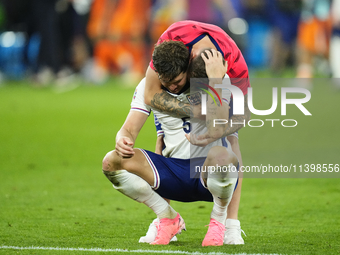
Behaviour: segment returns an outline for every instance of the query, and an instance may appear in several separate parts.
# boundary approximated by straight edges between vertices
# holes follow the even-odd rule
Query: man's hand
[[[133,149],[133,147],[134,143],[132,142],[130,138],[126,137],[121,137],[116,143],[116,153],[117,153],[119,157],[124,158],[129,158],[133,157],[135,153]]]
[[[206,69],[206,71],[208,78],[223,78],[227,71],[228,66],[226,61],[225,63],[223,60],[223,56],[220,52],[213,49],[209,50],[205,50],[205,52],[200,54],[205,63]]]
[[[123,125],[116,135],[116,147],[115,145],[117,155],[122,158],[131,158],[135,153],[133,149],[134,145],[134,141],[135,141],[141,129],[146,121],[148,117],[149,116],[139,111],[130,111]]]

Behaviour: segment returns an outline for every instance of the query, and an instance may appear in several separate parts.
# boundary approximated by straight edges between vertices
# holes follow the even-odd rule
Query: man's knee
[[[235,165],[236,166],[238,162],[236,155],[231,151],[233,150],[228,150],[228,149],[222,146],[215,146],[209,150],[207,158],[210,163],[210,165],[225,166],[231,164]]]
[[[139,176],[149,183],[152,186],[154,182],[154,175],[153,171],[144,155],[139,149],[134,149],[135,153],[133,157],[129,158],[122,158],[117,154],[115,150],[111,151],[105,155],[102,165],[102,169],[105,175],[111,175],[122,170],[125,170],[129,172]]]
[[[121,160],[120,158],[115,151],[115,150],[108,152],[105,156],[102,163],[102,170],[107,171],[115,171],[120,170]]]

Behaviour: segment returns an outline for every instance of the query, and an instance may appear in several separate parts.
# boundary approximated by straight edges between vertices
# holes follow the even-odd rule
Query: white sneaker
[[[241,235],[242,232],[245,236],[246,236],[243,230],[241,229],[239,220],[231,219],[227,219],[226,222],[226,229],[224,239],[224,244],[239,245],[244,244],[244,241]]]
[[[157,218],[153,220],[153,221],[150,225],[148,230],[145,236],[144,236],[139,239],[139,243],[150,243],[154,241],[157,235],[157,227],[156,227],[159,223],[159,219]],[[177,237],[175,235],[170,241],[170,242],[177,241]]]

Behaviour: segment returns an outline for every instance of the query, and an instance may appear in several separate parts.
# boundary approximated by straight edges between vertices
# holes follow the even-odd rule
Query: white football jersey
[[[209,150],[212,146],[222,145],[227,139],[219,139],[205,147],[194,146],[186,139],[185,134],[189,134],[192,130],[192,125],[194,125],[195,134],[200,134],[205,133],[207,129],[203,120],[198,120],[194,123],[190,123],[190,118],[176,118],[152,108],[144,103],[145,77],[136,88],[131,104],[131,110],[143,112],[148,115],[153,111],[155,118],[155,122],[157,130],[157,135],[164,135],[164,139],[165,147],[162,152],[163,156],[168,157],[186,159],[197,157],[206,157]],[[189,103],[188,98],[190,95],[190,89],[178,95],[169,93],[173,96],[177,97],[177,99],[186,103]],[[229,103],[231,95],[230,89],[222,89],[222,96],[223,100]]]

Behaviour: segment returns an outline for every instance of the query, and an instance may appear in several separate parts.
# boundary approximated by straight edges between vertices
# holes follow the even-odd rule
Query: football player
[[[218,165],[236,169],[238,162],[237,156],[233,152],[230,145],[226,140],[220,139],[221,134],[217,133],[215,137],[211,137],[208,146],[203,147],[195,146],[195,158],[187,159],[167,158],[145,150],[133,148],[134,142],[151,109],[144,104],[143,86],[146,86],[144,78],[137,88],[131,110],[125,122],[116,137],[116,150],[109,152],[103,160],[103,172],[117,190],[137,201],[145,204],[151,208],[160,220],[157,226],[157,236],[151,244],[168,244],[173,236],[185,229],[184,221],[180,216],[162,197],[182,202],[201,201],[213,201],[214,203],[208,231],[202,243],[203,246],[212,246],[223,245],[225,230],[225,221],[227,213],[227,207],[231,199],[237,180],[237,171],[204,171],[194,172],[191,166],[200,166],[204,169]],[[204,59],[206,64],[208,77],[224,77],[227,66],[221,62],[222,55],[213,49]],[[216,117],[228,119],[228,105],[224,103],[213,109]],[[178,132],[183,132],[183,119],[172,120],[172,127],[168,130]],[[204,120],[199,120],[197,126],[202,128],[203,134],[213,127]],[[219,92],[223,98],[228,97],[227,90]],[[162,118],[158,111],[159,121],[164,121],[167,117]],[[172,92],[181,92],[181,90],[172,90],[166,88]],[[215,106],[208,103],[208,109]],[[182,135],[182,139],[186,137]]]
[[[179,101],[161,88],[164,86],[169,87],[170,91],[176,92],[186,83],[188,66],[191,59],[198,55],[201,50],[205,48],[212,48],[220,52],[228,65],[227,73],[230,78],[232,84],[240,88],[244,95],[245,108],[245,115],[235,115],[229,116],[233,123],[245,123],[231,125],[224,131],[224,136],[230,135],[236,132],[244,126],[250,118],[250,112],[247,103],[247,88],[250,87],[247,65],[239,49],[233,40],[220,28],[214,25],[188,20],[174,23],[162,34],[157,43],[153,53],[152,59],[146,73],[145,103],[158,110],[176,117],[183,118],[189,118],[191,109],[190,105]],[[244,242],[241,236],[240,223],[238,220],[238,212],[241,194],[242,178],[240,178],[238,185],[228,209],[227,232],[228,239],[225,243],[234,244],[243,244]],[[234,153],[237,155],[240,165],[242,165],[242,159],[238,141],[238,137],[228,137]]]

